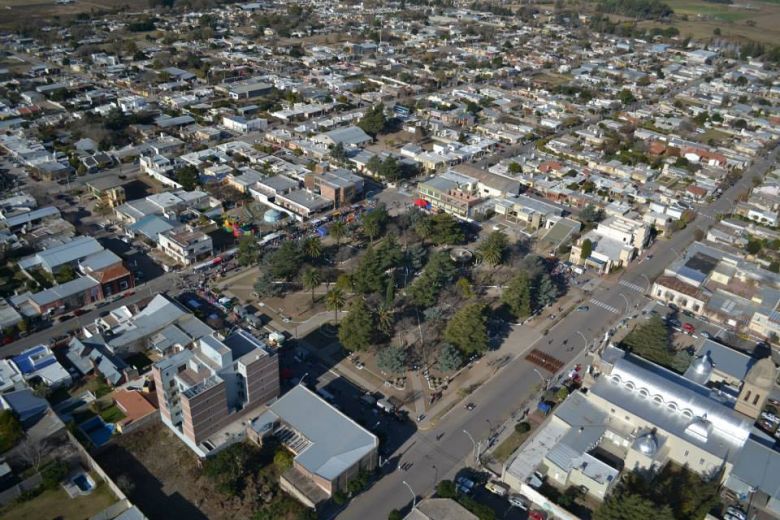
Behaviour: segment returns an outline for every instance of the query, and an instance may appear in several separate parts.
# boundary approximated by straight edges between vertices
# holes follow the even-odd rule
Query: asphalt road
[[[534,372],[539,369],[519,356],[475,391],[468,400],[477,405],[471,412],[457,406],[431,430],[419,431],[398,449],[383,468],[384,474],[368,491],[356,497],[338,516],[345,519],[385,518],[392,509],[402,509],[410,505],[412,499],[409,485],[418,498],[428,496],[439,479],[452,478],[464,465],[474,465],[474,447],[466,431],[478,442],[490,436],[492,429],[502,424],[533,395],[541,378]],[[710,205],[699,209],[696,220],[667,240],[659,240],[651,249],[652,259],[631,265],[617,283],[603,284],[590,295],[604,306],[585,301],[589,308],[588,312],[572,312],[545,336],[529,346],[554,356],[569,366],[584,352],[587,344],[602,337],[602,333],[623,317],[627,309],[633,312],[634,305],[647,302],[644,292],[655,278],[694,240],[694,229],[706,230],[714,224],[717,213],[727,213],[732,209],[737,196],[750,188],[753,176],[764,172],[774,163],[777,153],[776,149],[748,169],[741,180]],[[408,471],[397,470],[399,463],[412,463]]]
[[[180,277],[179,273],[166,273],[146,283],[137,286],[129,292],[133,292],[132,296],[124,296],[107,304],[89,311],[83,315],[74,317],[64,322],[55,324],[9,344],[0,347],[0,357],[6,357],[18,354],[25,349],[40,344],[48,345],[51,338],[63,335],[71,331],[78,329],[96,319],[104,312],[126,305],[133,304],[173,289]]]

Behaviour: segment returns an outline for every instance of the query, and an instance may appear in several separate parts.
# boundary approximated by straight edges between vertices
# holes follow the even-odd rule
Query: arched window
[[[649,395],[649,391],[645,388],[641,388],[638,393],[640,397],[640,398],[644,399],[648,397]]]
[[[662,396],[658,394],[654,396],[653,399],[654,404],[659,405],[659,406],[662,405],[664,401]]]

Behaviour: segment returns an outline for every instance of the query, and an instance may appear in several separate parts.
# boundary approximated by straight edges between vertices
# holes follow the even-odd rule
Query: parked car
[[[485,489],[490,492],[498,496],[503,497],[507,495],[509,488],[507,485],[502,482],[494,480],[491,480],[485,485]]]
[[[527,512],[530,501],[523,495],[517,494],[513,494],[509,496],[508,500],[511,505]]]
[[[581,305],[576,308],[576,310],[579,312],[585,312],[589,311],[589,306],[585,305]]]
[[[707,339],[713,339],[713,335],[711,334],[707,331],[701,331],[701,336]]]

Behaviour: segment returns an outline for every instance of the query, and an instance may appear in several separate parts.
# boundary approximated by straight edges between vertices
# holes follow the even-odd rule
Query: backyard
[[[96,457],[114,481],[128,481],[132,483],[127,492],[128,498],[141,508],[150,520],[177,518],[186,518],[190,520],[212,520],[244,518],[296,518],[305,513],[306,509],[277,488],[277,468],[264,451],[249,444],[242,445],[241,471],[237,472],[233,465],[230,472],[222,471],[224,467],[212,467],[212,462],[202,465],[198,458],[164,425],[158,424],[133,433],[116,437],[108,447]],[[218,461],[221,457],[217,456],[210,460]]]
[[[82,520],[93,516],[118,501],[106,484],[101,481],[89,495],[70,498],[62,487],[45,491],[31,500],[15,503],[5,508],[0,510],[0,516],[5,520],[51,520],[55,519],[62,520]]]

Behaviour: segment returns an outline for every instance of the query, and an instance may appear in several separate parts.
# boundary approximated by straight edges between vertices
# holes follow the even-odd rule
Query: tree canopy
[[[348,312],[342,321],[339,327],[338,337],[342,345],[347,349],[351,351],[361,351],[367,349],[372,343],[376,333],[375,322],[375,318],[373,314],[361,298],[355,298],[349,307]]]
[[[513,315],[519,318],[523,318],[529,316],[532,311],[532,303],[530,282],[526,271],[520,271],[511,279],[508,285],[503,291],[501,297],[502,301]]]
[[[486,351],[488,347],[488,338],[485,313],[486,309],[485,305],[478,303],[473,303],[465,306],[458,310],[448,324],[445,330],[444,336],[444,340],[456,347],[461,351],[467,354],[474,353],[480,353]]]
[[[384,106],[380,103],[368,110],[362,118],[358,121],[357,126],[373,137],[376,137],[385,127],[387,123],[387,119],[384,113]]]
[[[387,346],[379,351],[377,355],[377,366],[383,371],[392,374],[397,374],[404,371],[406,364],[406,350],[397,346]]]
[[[493,231],[478,245],[477,250],[478,255],[487,265],[496,266],[502,263],[505,255],[508,244],[508,238],[506,234],[501,231]]]
[[[454,277],[456,269],[452,261],[446,252],[440,251],[432,254],[424,270],[409,287],[407,292],[413,304],[423,307],[429,307],[435,304],[441,291]]]
[[[268,264],[271,275],[276,279],[292,280],[298,273],[303,262],[303,254],[298,243],[294,241],[284,241],[278,249],[270,254],[268,258]]]

